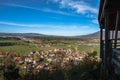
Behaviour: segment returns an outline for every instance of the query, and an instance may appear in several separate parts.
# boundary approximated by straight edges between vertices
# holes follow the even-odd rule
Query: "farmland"
[[[0,39],[0,46],[1,44],[0,48],[0,52],[5,52],[14,53],[22,55],[28,54],[32,51],[36,51],[45,50],[53,49],[58,48],[56,49],[62,48],[75,50],[77,48],[80,52],[84,52],[89,53],[95,51],[98,53],[99,56],[99,43],[91,43],[87,41],[75,40],[70,40],[72,39],[68,40],[64,39],[60,40],[55,39],[51,40],[47,40],[37,39],[37,40],[35,39],[31,42],[26,41],[17,39]],[[30,40],[32,39],[27,39]]]
[[[39,79],[46,80],[50,79],[59,80],[77,80],[80,78],[81,80],[85,80],[90,78],[95,79],[95,80],[99,78],[99,66],[100,60],[98,56],[99,56],[99,42],[94,42],[94,40],[89,40],[71,39],[63,39],[65,38],[59,39],[50,39],[36,38],[38,39],[32,38],[18,38],[20,39],[12,38],[3,38],[5,39],[0,39],[0,54],[4,56],[2,57],[0,57],[0,66],[1,70],[0,75],[0,80],[4,80],[3,77],[14,79],[13,75],[10,75],[12,74],[17,70],[15,69],[21,70],[14,75],[16,75],[21,79],[19,80],[41,80]],[[4,72],[9,73],[7,66],[11,66],[13,67],[11,72],[7,77],[2,74],[6,73]],[[26,75],[28,76],[30,77],[26,77]],[[91,73],[92,71],[92,75]],[[32,73],[32,77],[31,75]],[[95,78],[94,76],[95,74]],[[57,75],[57,79],[56,77]]]

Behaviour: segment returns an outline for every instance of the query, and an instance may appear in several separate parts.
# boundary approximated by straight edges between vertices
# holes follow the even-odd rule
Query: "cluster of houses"
[[[47,70],[51,71],[57,69],[55,68],[60,68],[64,69],[64,68],[68,69],[73,67],[72,66],[80,64],[83,60],[84,62],[85,57],[89,56],[88,55],[84,53],[81,53],[79,50],[73,51],[70,49],[56,49],[52,50],[43,50],[39,52],[37,51],[31,52],[27,55],[26,56],[22,56],[15,54],[10,54],[6,52],[7,53],[0,53],[0,57],[4,57],[4,61],[5,59],[7,64],[9,61],[15,62],[14,63],[19,66],[27,72],[36,71],[36,72],[40,72],[42,70]],[[8,57],[9,55],[9,59]],[[97,58],[96,60],[98,60]],[[7,61],[8,59],[8,62]]]

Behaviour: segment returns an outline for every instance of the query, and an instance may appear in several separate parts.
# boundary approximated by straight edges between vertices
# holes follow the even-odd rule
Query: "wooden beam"
[[[120,38],[117,38],[117,40],[120,40]],[[110,40],[114,40],[116,39],[112,39]]]
[[[120,56],[120,49],[112,49],[113,53],[115,54],[119,54]]]
[[[114,44],[114,48],[116,48],[117,42],[118,32],[118,28],[120,25],[120,11],[117,11],[116,21],[115,32],[115,39]]]
[[[116,10],[120,10],[120,0],[109,0],[109,4],[108,2],[107,7],[108,9],[116,11]]]
[[[112,60],[114,64],[118,66],[120,69],[120,61],[117,60],[113,58]]]
[[[104,0],[104,5],[103,3],[102,11],[100,15],[100,22],[101,22],[103,17],[104,17],[105,8],[107,3],[108,3],[108,0]]]

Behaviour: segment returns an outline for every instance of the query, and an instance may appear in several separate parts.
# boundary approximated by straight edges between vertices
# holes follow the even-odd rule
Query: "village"
[[[0,67],[1,69],[8,66],[13,65],[14,65],[19,68],[23,76],[24,75],[28,73],[30,73],[39,74],[41,71],[46,70],[50,72],[60,69],[64,70],[68,70],[68,71],[72,69],[75,66],[77,66],[83,63],[87,63],[86,64],[93,61],[93,62],[95,61],[96,62],[100,62],[100,60],[98,56],[90,56],[86,53],[84,52],[80,52],[80,50],[77,50],[77,49],[73,51],[74,50],[68,49],[56,49],[52,50],[48,50],[36,51],[31,52],[27,55],[23,56],[21,56],[18,54],[14,54],[6,52],[4,53],[0,53],[1,60],[0,63]],[[88,58],[89,56],[89,60]]]

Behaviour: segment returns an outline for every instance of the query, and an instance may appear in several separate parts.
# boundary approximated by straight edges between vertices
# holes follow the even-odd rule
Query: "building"
[[[101,67],[101,73],[103,77],[103,79],[101,80],[120,80],[120,46],[119,44],[120,38],[118,38],[118,33],[120,30],[120,0],[100,0],[100,4],[99,13],[98,19],[100,27],[100,45],[101,43],[100,48],[100,56],[102,60]]]

